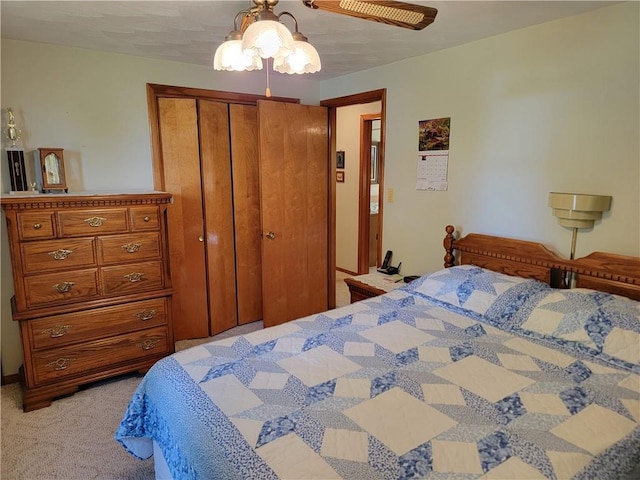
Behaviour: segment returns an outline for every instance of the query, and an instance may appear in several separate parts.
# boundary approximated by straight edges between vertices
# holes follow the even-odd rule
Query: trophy
[[[16,148],[16,142],[21,136],[21,130],[16,127],[15,121],[15,117],[13,113],[12,108],[7,108],[8,120],[7,127],[5,130],[5,135],[11,142],[10,148]]]
[[[26,174],[24,155],[24,151],[16,147],[16,142],[21,138],[21,130],[16,127],[15,118],[14,114],[11,108],[7,108],[8,119],[7,126],[4,130],[4,134],[11,143],[10,147],[6,149],[8,158],[11,187],[11,194],[15,194],[26,193],[29,189],[29,185]]]

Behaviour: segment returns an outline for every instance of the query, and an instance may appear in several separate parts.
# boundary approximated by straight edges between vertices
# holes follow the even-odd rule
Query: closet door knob
[[[270,231],[265,234],[265,236],[266,238],[271,240],[276,238],[276,234],[274,232]]]
[[[199,242],[204,242],[204,238],[201,234],[198,238]]]

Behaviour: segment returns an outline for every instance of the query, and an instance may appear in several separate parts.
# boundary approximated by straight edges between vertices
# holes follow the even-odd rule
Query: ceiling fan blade
[[[360,0],[303,0],[304,4],[309,8],[332,12],[350,16],[415,30],[421,30],[433,22],[437,14],[437,9],[430,7],[398,1]]]

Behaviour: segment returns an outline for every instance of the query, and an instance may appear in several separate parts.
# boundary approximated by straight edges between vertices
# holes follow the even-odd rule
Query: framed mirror
[[[39,148],[39,172],[38,179],[41,180],[42,187],[42,191],[46,193],[53,191],[61,191],[68,192],[66,182],[63,153],[63,148]]]

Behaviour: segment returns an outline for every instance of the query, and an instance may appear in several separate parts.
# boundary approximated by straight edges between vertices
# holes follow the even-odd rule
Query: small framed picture
[[[343,151],[337,151],[336,162],[336,168],[340,169],[344,169],[345,167],[345,152]]]
[[[337,171],[336,174],[336,181],[339,183],[344,183],[344,176],[345,172],[343,171]]]

